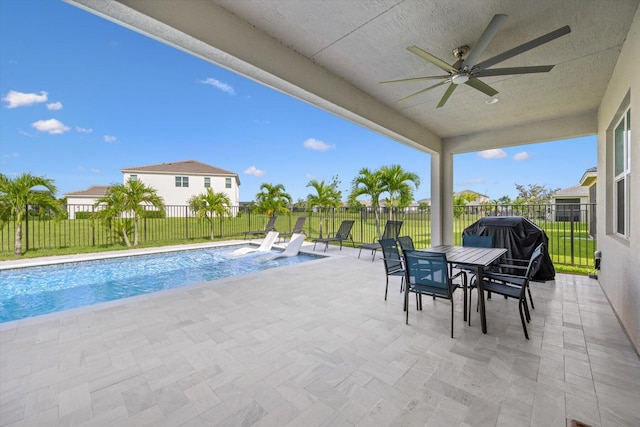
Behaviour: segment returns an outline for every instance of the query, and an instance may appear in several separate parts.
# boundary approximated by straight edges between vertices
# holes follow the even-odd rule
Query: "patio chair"
[[[279,258],[296,256],[299,252],[304,241],[306,236],[303,234],[293,234],[290,241],[282,252],[267,254],[259,258],[259,261],[263,261],[261,262],[272,260]]]
[[[417,309],[422,311],[422,294],[430,295],[436,297],[450,300],[451,304],[451,338],[453,338],[454,314],[454,303],[453,296],[455,291],[460,287],[466,293],[466,284],[461,273],[451,276],[447,261],[446,255],[442,253],[423,251],[412,251],[408,250],[404,251],[405,269],[405,297],[404,302],[406,314],[406,324],[408,324],[409,309],[408,305],[409,293],[416,293],[417,297]],[[461,283],[455,283],[454,279],[462,276]],[[462,310],[466,312],[466,305]],[[466,295],[464,299],[466,302]]]
[[[491,248],[493,247],[493,236],[469,235],[462,235],[462,245],[468,247]],[[470,299],[472,290],[475,286],[473,280],[476,271],[475,267],[463,264],[456,264],[454,268],[464,271],[466,275],[471,275],[471,277],[467,277],[467,284],[469,282],[468,293]],[[470,325],[471,311],[471,304],[469,303],[468,325]],[[467,320],[467,315],[465,312],[465,320]]]
[[[507,298],[517,299],[520,317],[526,339],[529,339],[526,323],[530,322],[530,315],[526,298],[526,292],[528,291],[529,283],[533,276],[537,265],[542,258],[544,246],[541,243],[534,251],[530,259],[524,276],[516,276],[507,274],[492,272],[483,273],[483,287],[485,291],[505,296]]]
[[[410,236],[399,236],[397,239],[401,251],[408,250],[415,250],[414,242]]]
[[[269,231],[266,236],[262,242],[259,247],[245,247],[239,248],[230,254],[233,257],[237,257],[256,252],[269,252],[279,235],[278,231]]]
[[[389,276],[397,276],[401,277],[401,286],[400,290],[402,293],[403,289],[405,271],[398,248],[397,242],[393,239],[380,239],[379,243],[382,250],[386,276],[385,297],[387,301],[387,297],[389,281]]]
[[[325,243],[325,247],[324,251],[325,253],[330,242],[339,242],[340,246],[340,251],[342,248],[343,240],[351,240],[351,241],[355,249],[355,244],[351,235],[351,230],[354,224],[354,220],[343,220],[339,228],[334,237],[322,238],[318,238],[313,240],[314,244],[314,250],[318,242]]]
[[[268,221],[264,229],[265,230],[246,231],[245,234],[245,240],[247,237],[247,235],[256,236],[261,235],[265,235],[269,232],[271,231],[275,231],[275,223],[277,219],[277,216],[271,216]]]
[[[304,230],[303,229],[306,221],[306,217],[298,217],[294,225],[292,232],[288,233],[284,233],[280,234],[280,239],[286,240],[287,237],[291,238],[294,234],[304,234]]]
[[[403,221],[388,220],[385,225],[384,230],[380,239],[396,239],[398,236],[403,223]],[[358,258],[360,258],[361,251],[364,249],[371,250],[372,252],[372,261],[374,261],[376,252],[381,247],[378,241],[374,241],[373,243],[365,244],[361,244],[359,247],[360,251],[359,252]]]

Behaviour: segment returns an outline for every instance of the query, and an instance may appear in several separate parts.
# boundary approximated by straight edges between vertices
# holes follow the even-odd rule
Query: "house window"
[[[225,188],[231,188],[231,178],[225,178]]]
[[[622,116],[615,128],[614,135],[614,185],[613,193],[614,197],[614,217],[615,221],[614,228],[615,232],[623,237],[628,238],[629,234],[630,211],[629,206],[630,184],[630,139],[631,127],[630,120],[631,116],[629,107]]]
[[[137,182],[138,180],[138,179],[137,175],[130,175],[129,181],[130,180],[132,182]]]
[[[178,176],[176,176],[175,179],[175,186],[178,187],[189,187],[189,177],[183,176],[184,177]]]
[[[206,188],[210,188],[211,186],[211,180],[210,182],[211,178],[209,177],[205,177],[204,180],[204,187]]]

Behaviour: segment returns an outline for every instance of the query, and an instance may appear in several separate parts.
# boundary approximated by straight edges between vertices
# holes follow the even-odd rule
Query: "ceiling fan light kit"
[[[572,29],[567,25],[481,62],[476,63],[507,18],[505,14],[497,14],[493,18],[474,47],[470,48],[466,45],[455,48],[452,52],[457,61],[451,65],[414,45],[406,49],[448,73],[444,75],[419,77],[381,82],[382,84],[442,79],[443,81],[416,92],[397,101],[401,102],[444,84],[449,83],[448,87],[436,108],[444,106],[456,87],[461,84],[466,84],[490,97],[485,103],[492,104],[498,102],[498,98],[492,98],[499,92],[480,80],[479,77],[486,77],[549,72],[555,65],[515,67],[488,69],[492,66],[570,33]]]

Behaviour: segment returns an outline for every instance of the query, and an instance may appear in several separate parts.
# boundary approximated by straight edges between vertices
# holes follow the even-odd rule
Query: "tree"
[[[50,212],[55,218],[65,214],[61,204],[56,200],[55,195],[57,188],[54,184],[53,180],[42,177],[33,176],[29,173],[24,173],[13,179],[5,175],[0,173],[0,225],[3,226],[6,222],[13,218],[16,227],[14,239],[14,255],[18,256],[22,256],[22,224],[26,217],[30,205],[36,205],[41,212]]]
[[[420,184],[420,179],[418,175],[414,173],[406,171],[398,164],[394,164],[390,166],[383,166],[380,170],[382,184],[384,191],[388,193],[389,219],[391,219],[394,208],[406,207],[413,201],[414,188],[418,188]]]
[[[553,193],[559,189],[551,189],[546,187],[546,186],[534,184],[530,184],[526,187],[522,185],[516,183],[515,186],[519,193],[517,200],[519,203],[526,204],[545,204],[549,202]]]
[[[373,171],[365,167],[360,169],[357,176],[352,181],[352,187],[349,198],[350,200],[354,200],[363,195],[371,197],[371,208],[374,213],[375,224],[378,237],[382,234],[380,227],[379,212],[379,202],[381,195],[385,190],[382,180],[381,173],[379,170]]]
[[[110,186],[105,195],[97,200],[93,207],[99,207],[104,204],[106,212],[98,211],[98,217],[111,217],[112,222],[118,217],[122,217],[123,214],[128,214],[133,216],[134,228],[134,246],[137,246],[139,241],[139,218],[143,215],[145,205],[151,205],[164,213],[164,203],[162,198],[157,194],[157,190],[144,184],[141,181],[128,179],[125,184],[117,184]],[[127,233],[126,227],[122,227],[123,238],[127,246],[131,246]]]
[[[455,193],[453,198],[454,212],[454,218],[458,218],[464,214],[465,207],[468,203],[477,199],[477,194],[471,193],[464,193],[464,192],[457,195]]]
[[[260,192],[256,194],[256,202],[255,209],[259,212],[267,213],[269,216],[273,216],[277,214],[289,214],[290,212],[289,206],[291,206],[292,198],[286,191],[284,185],[280,184],[275,185],[267,183],[263,183],[260,187]]]
[[[307,207],[310,211],[314,207],[318,208],[325,223],[325,229],[328,229],[328,215],[331,210],[340,207],[342,195],[340,190],[338,190],[339,182],[338,177],[334,176],[329,184],[326,184],[324,180],[320,181],[312,180],[305,186],[314,188],[317,194],[309,194],[307,197]],[[319,237],[322,238],[323,234],[322,219],[320,223]]]
[[[188,203],[198,218],[204,218],[209,222],[210,228],[210,237],[212,241],[214,238],[214,217],[218,217],[221,219],[225,216],[230,214],[230,206],[231,202],[229,196],[223,192],[214,192],[211,188],[207,188],[205,193],[195,195],[188,200]],[[220,229],[220,233],[222,236],[222,226]]]

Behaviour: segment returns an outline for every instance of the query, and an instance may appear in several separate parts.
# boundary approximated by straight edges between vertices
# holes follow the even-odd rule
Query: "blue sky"
[[[421,176],[422,184],[415,194],[416,199],[430,197],[430,156],[335,116],[58,0],[0,0],[0,172],[11,177],[26,172],[53,179],[59,189],[58,196],[90,186],[123,182],[120,168],[193,159],[240,174],[240,199],[252,200],[262,183],[283,184],[294,200],[305,198],[310,191],[306,186],[310,179],[330,181],[337,174],[345,197],[360,167],[376,168],[396,163]],[[471,153],[455,156],[454,190],[470,189],[496,199],[505,195],[517,197],[516,184],[541,184],[553,189],[576,185],[586,169],[597,165],[596,136],[509,148],[488,153]]]

